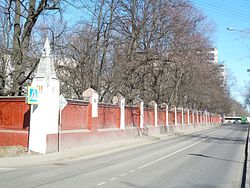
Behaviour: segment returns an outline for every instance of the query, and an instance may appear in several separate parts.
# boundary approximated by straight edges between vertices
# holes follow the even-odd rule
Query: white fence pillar
[[[155,101],[154,107],[154,111],[155,117],[154,115],[155,119],[155,123],[154,121],[155,124],[155,127],[159,126],[158,125],[158,117],[157,108],[157,104]]]
[[[203,114],[201,110],[200,112],[200,123],[202,126],[203,122]]]
[[[182,120],[182,125],[184,125],[184,112],[183,108],[181,108]]]
[[[120,100],[120,129],[125,129],[125,99],[123,96]]]
[[[184,126],[184,111],[182,107],[181,109],[181,113],[182,119],[181,123],[182,125],[182,129]]]
[[[196,120],[197,126],[199,123],[199,113],[197,109],[196,113],[197,115]]]
[[[166,124],[167,132],[169,132],[169,111],[168,113],[169,108],[167,104],[166,106]]]
[[[140,103],[140,128],[143,128],[144,124],[144,103],[142,100]]]
[[[208,123],[209,127],[211,122],[210,121],[210,112],[208,112]]]
[[[207,112],[205,112],[205,116],[206,126],[208,123]]]
[[[192,124],[194,125],[195,124],[194,119],[194,111],[192,109]]]
[[[177,110],[175,106],[174,108],[174,114],[175,126],[177,126]]]

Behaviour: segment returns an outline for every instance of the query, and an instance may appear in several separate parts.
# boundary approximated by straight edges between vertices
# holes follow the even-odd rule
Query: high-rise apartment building
[[[227,79],[227,74],[226,65],[224,64],[219,64],[218,57],[218,49],[216,48],[209,48],[209,62],[214,63],[216,65],[218,65],[220,73],[221,73],[221,79],[223,87],[226,89]]]
[[[209,51],[209,60],[211,63],[218,64],[218,49],[216,48],[210,48]]]
[[[220,71],[222,78],[223,85],[226,89],[227,81],[227,74],[226,65],[224,64],[219,64]]]

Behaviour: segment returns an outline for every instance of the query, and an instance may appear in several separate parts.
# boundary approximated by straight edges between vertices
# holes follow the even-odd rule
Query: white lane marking
[[[98,184],[96,185],[99,186],[106,184],[108,182],[102,182]]]
[[[208,137],[194,143],[188,146],[174,152],[158,159],[154,161],[148,163],[137,168],[139,170],[152,165],[163,160],[172,156],[185,150],[191,147],[196,145],[205,140],[222,132],[225,130],[221,130],[223,131],[220,131]]]
[[[112,181],[113,181],[117,179],[117,177],[114,177],[109,180]]]
[[[127,175],[127,173],[124,173],[120,175],[122,177]]]
[[[135,170],[130,170],[129,173],[131,173],[135,172]]]
[[[15,168],[0,168],[0,171],[8,171],[15,170]]]

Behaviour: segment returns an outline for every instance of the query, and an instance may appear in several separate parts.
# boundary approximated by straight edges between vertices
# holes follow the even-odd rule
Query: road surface
[[[244,162],[244,152],[247,133],[247,125],[231,125],[229,126],[222,126],[195,133],[161,141],[151,144],[95,158],[82,160],[63,162],[58,161],[52,164],[29,166],[17,168],[7,168],[0,170],[0,187],[7,188],[11,187],[16,188],[48,188],[76,188],[95,187],[118,188],[129,188],[133,187],[144,188],[158,187],[167,188],[199,187],[200,188],[236,188],[241,186],[242,174]]]

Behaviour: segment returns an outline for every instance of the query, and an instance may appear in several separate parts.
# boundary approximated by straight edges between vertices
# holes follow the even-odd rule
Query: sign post
[[[28,87],[28,91],[26,99],[27,104],[30,104],[30,117],[33,112],[34,110],[34,105],[37,105],[38,103],[38,96],[39,94],[38,89],[37,87],[29,86]],[[30,154],[30,147],[28,147],[28,154]],[[31,120],[31,117],[30,118]]]
[[[58,153],[60,150],[61,137],[61,133],[62,123],[61,125],[62,119],[62,110],[66,107],[67,103],[67,101],[62,94],[59,96],[59,121],[58,136]]]

